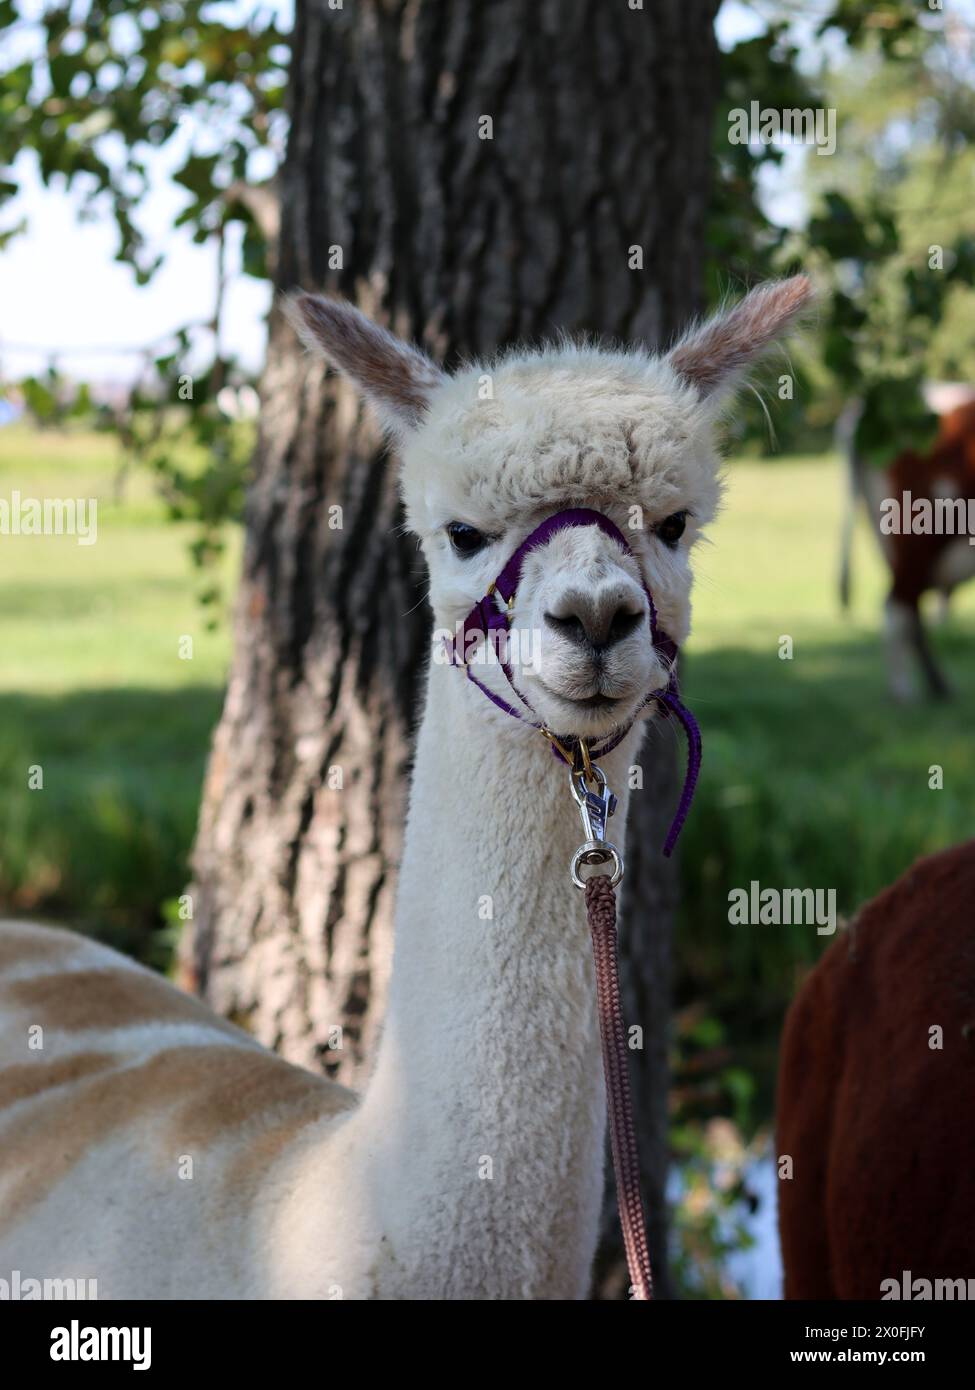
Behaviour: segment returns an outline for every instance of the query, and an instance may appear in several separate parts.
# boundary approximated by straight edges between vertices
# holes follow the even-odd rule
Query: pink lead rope
[[[643,1203],[640,1189],[639,1162],[628,1075],[628,1059],[619,988],[615,892],[609,875],[597,873],[586,880],[584,891],[594,959],[597,1003],[607,1097],[609,1124],[619,1214],[632,1294],[635,1300],[649,1301],[652,1297],[652,1277]]]
[[[628,1055],[619,988],[617,922],[615,887],[623,876],[623,860],[617,848],[606,840],[607,824],[617,805],[602,770],[592,762],[586,747],[582,744],[582,766],[570,773],[570,788],[582,819],[585,839],[573,856],[569,867],[573,883],[584,891],[588,923],[592,939],[597,1007],[618,1207],[633,1300],[646,1301],[652,1299],[652,1277],[639,1176],[639,1160],[629,1084]],[[584,879],[580,876],[582,866],[611,866],[609,872],[596,872]]]

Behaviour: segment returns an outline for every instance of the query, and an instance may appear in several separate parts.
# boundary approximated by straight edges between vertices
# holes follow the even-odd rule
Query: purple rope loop
[[[507,561],[488,593],[473,606],[456,638],[444,640],[453,664],[464,667],[468,679],[502,712],[541,731],[541,723],[531,720],[474,676],[466,660],[468,639],[490,641],[494,632],[508,631],[508,612],[498,608],[493,596],[496,592],[507,606],[516,594],[526,557],[563,529],[593,524],[617,542],[627,555],[635,556],[624,535],[607,516],[591,508],[569,508],[548,517],[530,533]],[[696,719],[680,699],[675,641],[658,628],[656,605],[645,579],[642,584],[648,601],[652,643],[671,667],[666,689],[648,695],[645,705],[658,701],[665,717],[675,715],[688,739],[688,759],[680,801],[663,846],[663,856],[670,858],[689,812],[700,769],[702,754],[702,736]],[[553,755],[568,766],[578,768],[582,765],[580,740],[572,735],[550,743]],[[588,749],[591,762],[616,749],[632,728],[632,722]],[[536,711],[515,684],[509,663],[503,659],[500,664],[514,694],[533,715]],[[566,759],[563,748],[571,755]]]
[[[669,858],[673,851],[690,809],[699,774],[702,757],[702,736],[695,717],[679,698],[676,688],[669,689],[656,697],[668,712],[673,712],[683,727],[688,743],[688,755],[684,782],[677,810],[665,840],[662,852],[663,856]]]

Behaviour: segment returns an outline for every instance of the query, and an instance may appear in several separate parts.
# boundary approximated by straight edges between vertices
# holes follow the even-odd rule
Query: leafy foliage
[[[133,215],[149,187],[148,150],[171,146],[181,153],[172,177],[191,195],[176,224],[190,226],[195,241],[203,242],[235,219],[252,227],[253,219],[235,193],[235,184],[259,176],[260,156],[280,144],[287,58],[286,40],[271,16],[256,12],[234,23],[226,8],[207,0],[167,0],[154,6],[130,0],[86,0],[50,5],[28,23],[16,0],[0,0],[0,31],[7,30],[10,52],[22,51],[5,70],[0,112],[0,162],[10,166],[21,150],[34,151],[45,184],[59,177],[84,189],[89,211],[96,214],[107,201],[119,233],[117,258],[131,266],[140,284],[149,279],[163,259],[147,245]],[[16,182],[0,184],[0,198],[16,193]]]
[[[797,67],[798,50],[787,23],[772,23],[763,34],[744,40],[720,55],[720,84],[715,113],[713,141],[715,156],[708,234],[707,295],[711,306],[731,291],[778,272],[788,231],[766,213],[759,196],[760,181],[766,169],[779,166],[784,158],[783,146],[772,144],[753,146],[729,141],[730,112],[748,107],[758,94],[765,109],[804,108],[815,104],[817,96]]]
[[[975,283],[970,216],[951,214],[952,190],[961,195],[975,172],[968,144],[975,122],[972,72],[957,15],[949,32],[940,16],[902,0],[838,0],[818,25],[818,36],[845,40],[848,55],[837,71],[825,66],[817,77],[799,77],[800,43],[795,29],[776,20],[759,36],[723,55],[725,95],[719,117],[759,96],[763,109],[826,108],[839,117],[836,150],[829,159],[805,158],[803,184],[811,210],[801,231],[791,231],[762,212],[762,171],[783,156],[775,146],[721,146],[722,131],[716,131],[719,175],[711,240],[722,271],[734,266],[735,278],[751,279],[804,267],[814,273],[821,295],[813,348],[790,369],[803,410],[775,413],[786,445],[807,444],[851,399],[860,402],[855,444],[867,460],[882,466],[903,449],[927,450],[938,426],[922,392],[926,380],[946,374],[975,379],[975,340],[970,325],[975,299],[965,300]],[[750,438],[761,438],[767,428],[757,405],[747,401],[743,424]],[[917,199],[914,207],[904,206],[905,193]]]
[[[857,49],[845,74],[832,80],[829,101],[843,113],[836,156],[827,175],[811,168],[809,182],[817,207],[805,230],[806,255],[829,290],[821,320],[821,360],[829,378],[825,393],[836,405],[852,396],[862,403],[854,443],[865,459],[882,467],[903,449],[926,450],[934,440],[938,420],[925,403],[924,382],[943,374],[975,377],[975,339],[969,321],[964,335],[940,335],[941,325],[959,320],[958,309],[975,286],[975,247],[965,192],[974,171],[966,137],[975,120],[971,63],[940,25],[921,23],[913,5],[840,5],[828,25],[842,30]]]
[[[37,18],[16,0],[0,0],[0,34],[5,38],[0,103],[0,164],[10,167],[30,151],[45,185],[61,182],[82,193],[84,217],[111,217],[117,230],[117,259],[130,266],[137,283],[145,284],[163,264],[166,250],[152,247],[138,224],[138,209],[150,186],[152,159],[162,150],[174,163],[172,178],[187,194],[173,226],[187,228],[195,243],[214,245],[222,270],[213,312],[200,322],[179,326],[166,343],[145,345],[143,369],[123,407],[98,411],[99,424],[120,433],[134,463],[153,470],[176,515],[196,518],[202,531],[193,551],[195,562],[212,570],[223,521],[239,515],[248,457],[240,426],[219,399],[254,383],[220,343],[224,250],[229,229],[241,227],[244,272],[265,279],[268,274],[267,226],[254,195],[267,194],[283,149],[288,43],[273,14],[256,6],[245,12],[206,0],[170,0],[150,5],[131,0],[76,0],[46,5]],[[85,388],[76,388],[52,367],[45,377],[20,383],[25,402],[38,419],[50,423],[91,407]],[[191,452],[206,452],[207,465],[192,473],[177,461],[189,442]],[[0,208],[19,191],[16,176],[0,181]],[[210,341],[206,369],[197,370],[201,337]],[[24,229],[22,224],[0,230],[0,245]],[[210,580],[202,597],[214,598]]]

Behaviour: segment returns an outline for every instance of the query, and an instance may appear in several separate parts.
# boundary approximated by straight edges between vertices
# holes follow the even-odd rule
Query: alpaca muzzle
[[[555,756],[570,768],[572,788],[585,826],[587,811],[602,828],[615,806],[615,797],[600,810],[603,798],[599,782],[593,775],[593,765],[625,739],[640,711],[656,702],[665,717],[676,716],[688,739],[688,757],[681,797],[663,846],[664,857],[670,857],[689,811],[700,768],[702,749],[701,733],[695,718],[679,698],[677,644],[658,626],[656,605],[637,558],[622,532],[607,515],[589,508],[567,508],[544,519],[518,546],[481,599],[471,609],[455,637],[447,642],[453,664],[464,668],[468,679],[498,708],[506,714],[537,729],[548,741]],[[516,685],[508,655],[508,637],[513,606],[527,556],[547,543],[562,529],[595,525],[637,563],[649,610],[652,643],[669,673],[666,687],[648,693],[633,718],[604,738],[591,743],[573,735],[558,735],[542,722],[527,697]],[[515,696],[529,712],[527,716],[476,678],[466,657],[477,642],[490,642],[499,653],[498,662]],[[622,874],[622,859],[611,845],[614,857],[614,883]],[[595,847],[586,863],[606,862],[611,856],[597,860]],[[587,844],[603,840],[603,836],[587,835]],[[577,873],[578,865],[573,860],[573,878],[581,888]]]

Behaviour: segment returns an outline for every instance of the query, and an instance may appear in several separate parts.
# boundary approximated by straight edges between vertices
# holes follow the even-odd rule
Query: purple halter
[[[470,640],[480,638],[494,642],[493,633],[508,632],[512,605],[527,555],[547,542],[562,529],[595,525],[616,542],[626,554],[637,558],[618,527],[604,514],[593,509],[569,508],[546,518],[516,549],[482,599],[477,602],[465,619],[461,630],[449,644],[453,663],[466,669],[467,678],[503,712],[540,730],[548,738],[554,755],[569,766],[580,770],[587,754],[590,763],[610,752],[627,736],[634,720],[597,745],[584,749],[578,737],[557,738],[541,723],[529,719],[476,678],[465,658]],[[655,701],[663,707],[664,716],[676,715],[688,739],[688,760],[680,801],[663,848],[664,857],[670,857],[689,811],[701,764],[702,740],[696,719],[680,700],[677,670],[677,648],[675,642],[658,628],[655,603],[641,572],[641,580],[648,601],[653,645],[671,665],[667,687],[648,695],[640,709]],[[533,715],[537,712],[516,685],[506,656],[499,663],[515,695]],[[499,608],[493,598],[498,593],[505,607]]]

